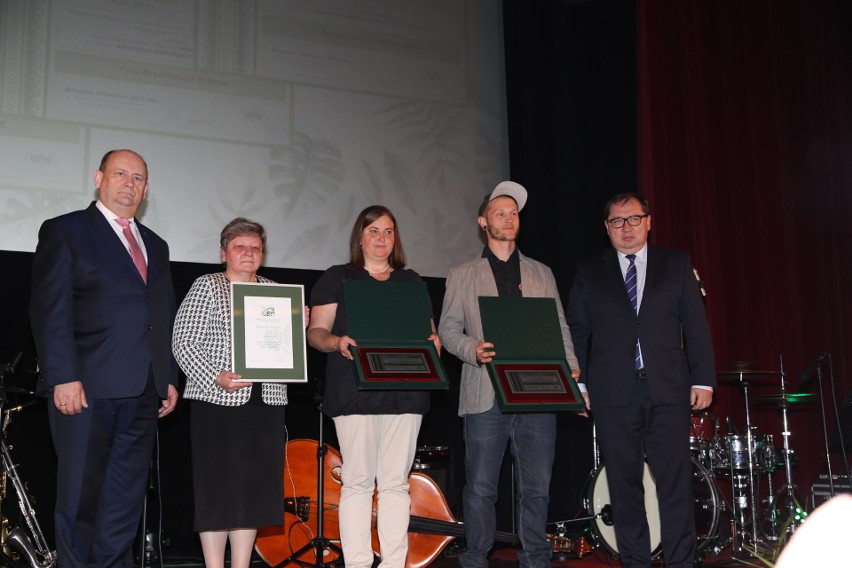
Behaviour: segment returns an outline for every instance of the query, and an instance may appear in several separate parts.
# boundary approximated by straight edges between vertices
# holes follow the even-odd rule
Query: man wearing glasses
[[[607,472],[618,551],[624,568],[651,566],[651,545],[644,503],[643,470],[646,459],[656,481],[663,552],[668,568],[692,568],[696,547],[691,464],[688,437],[692,410],[702,410],[710,404],[716,382],[712,343],[700,290],[688,255],[680,251],[647,245],[652,220],[648,201],[638,194],[626,193],[613,196],[605,207],[605,227],[613,248],[579,264],[570,296],[567,317],[581,371],[581,381],[587,385],[589,408],[594,411],[596,434]]]

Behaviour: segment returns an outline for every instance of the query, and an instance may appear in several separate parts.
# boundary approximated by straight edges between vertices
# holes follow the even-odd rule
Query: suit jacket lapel
[[[103,215],[93,202],[87,210],[93,225],[96,232],[100,234],[100,240],[108,250],[105,251],[108,256],[122,263],[138,277],[140,282],[144,283],[126,247],[110,225],[110,221]],[[149,260],[150,258],[150,249],[147,240],[145,240],[146,248],[149,252]]]
[[[498,293],[494,276],[487,258],[481,258],[478,263],[477,267],[478,271],[478,278],[480,283],[479,290],[483,296],[498,296]]]
[[[605,278],[605,286],[612,288],[613,292],[617,297],[622,298],[621,302],[624,308],[632,312],[633,310],[625,285],[624,279],[619,262],[618,253],[614,248],[607,249],[602,257],[603,267],[603,271]]]
[[[145,226],[137,221],[137,225],[144,244],[147,256],[148,272],[148,282],[152,281],[156,275],[159,267],[156,256],[154,253],[155,246],[151,239],[150,230]]]
[[[645,285],[643,291],[642,306],[640,310],[646,306],[649,300],[653,302],[654,293],[656,281],[661,270],[661,259],[654,249],[648,244],[646,273],[645,278]]]

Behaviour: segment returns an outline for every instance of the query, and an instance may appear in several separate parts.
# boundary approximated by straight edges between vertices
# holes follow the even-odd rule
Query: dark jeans
[[[496,530],[496,506],[500,469],[507,442],[511,442],[515,477],[519,537],[523,548],[517,555],[521,568],[551,568],[551,546],[545,535],[549,502],[549,488],[555,451],[556,429],[556,416],[551,413],[502,413],[496,404],[489,410],[479,414],[467,414],[464,419],[464,434],[466,446],[465,469],[467,481],[463,494],[464,522],[467,550],[458,559],[464,568],[488,568],[487,556],[493,544]]]

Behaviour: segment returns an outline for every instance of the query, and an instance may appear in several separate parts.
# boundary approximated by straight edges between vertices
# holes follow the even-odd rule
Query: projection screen
[[[87,206],[95,196],[92,176],[104,152],[117,147],[138,150],[148,162],[150,191],[140,219],[170,242],[172,260],[217,263],[219,230],[235,215],[263,222],[269,234],[265,265],[319,270],[346,260],[348,235],[358,211],[374,202],[388,206],[396,215],[411,267],[427,276],[445,276],[447,268],[478,253],[482,246],[475,222],[477,204],[508,172],[500,1],[491,0],[1,0],[0,5],[0,250],[35,251],[38,227],[44,219]]]

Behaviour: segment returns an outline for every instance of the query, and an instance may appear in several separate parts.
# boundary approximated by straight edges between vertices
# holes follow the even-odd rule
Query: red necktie
[[[130,224],[129,220],[121,218],[116,218],[115,222],[119,224],[122,228],[123,233],[129,244],[131,257],[142,279],[147,283],[147,267],[144,255],[140,247],[138,242],[130,228]]]

